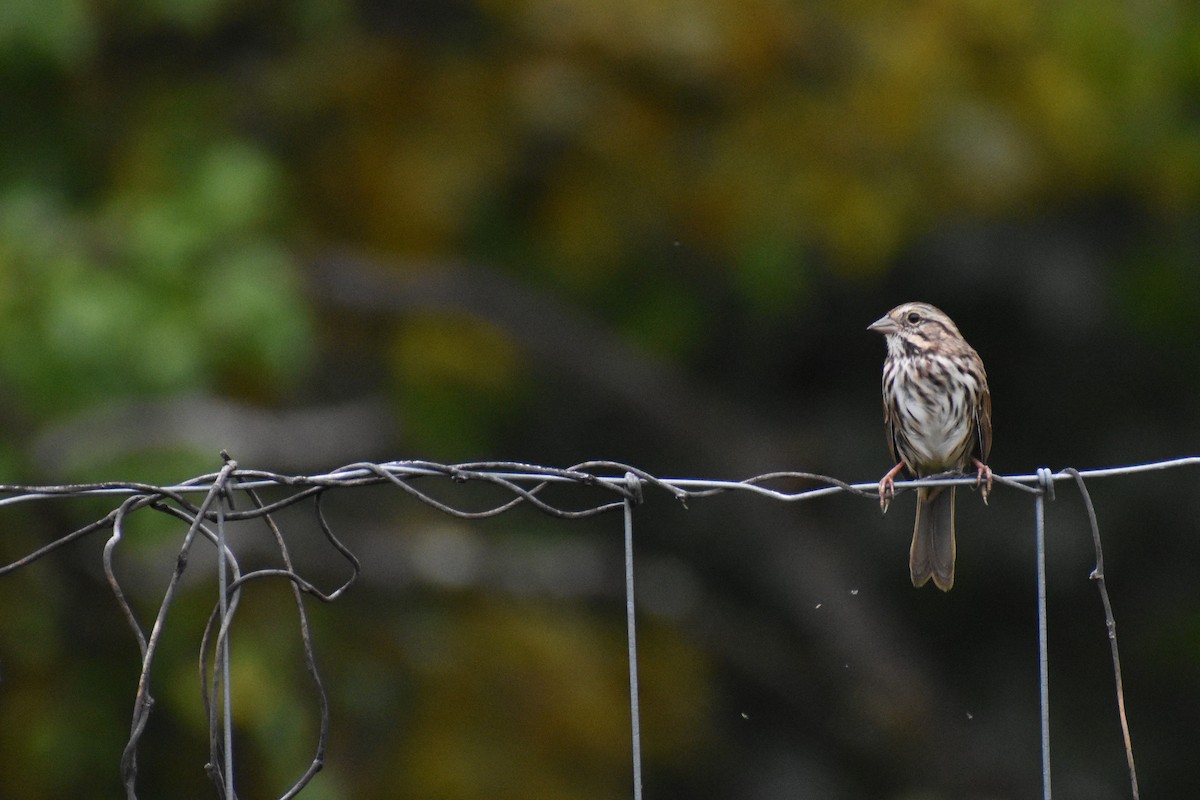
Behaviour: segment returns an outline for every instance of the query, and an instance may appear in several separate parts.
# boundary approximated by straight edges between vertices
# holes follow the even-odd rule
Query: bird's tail
[[[931,577],[936,586],[943,591],[949,591],[953,585],[956,547],[954,525],[955,491],[953,487],[918,488],[917,514],[910,552],[910,571],[914,587],[922,587]]]

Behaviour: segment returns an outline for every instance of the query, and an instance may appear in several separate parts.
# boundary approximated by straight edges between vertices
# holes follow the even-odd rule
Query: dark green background
[[[164,484],[216,469],[224,447],[245,466],[314,473],[362,459],[518,459],[555,466],[614,458],[663,476],[737,478],[788,468],[872,481],[888,468],[877,385],[884,345],[864,327],[900,301],[923,299],[945,308],[987,363],[995,408],[994,470],[1123,465],[1196,452],[1200,269],[1200,12],[1188,2],[543,0],[6,2],[0,19],[0,480],[16,484],[128,478]],[[973,492],[960,495],[958,584],[949,596],[907,585],[911,493],[882,520],[873,501],[842,496],[794,506],[729,495],[680,506],[653,491],[637,517],[647,798],[1018,799],[1040,791],[1032,502],[1000,487],[986,509]],[[362,582],[339,604],[312,609],[317,652],[334,703],[329,764],[304,797],[595,800],[630,796],[619,516],[564,523],[525,509],[485,523],[459,523],[388,489],[357,489],[328,498],[334,526],[367,563]],[[0,794],[28,798],[120,796],[117,765],[132,709],[139,654],[100,571],[101,533],[0,581]],[[1097,481],[1094,486],[1125,663],[1127,702],[1143,792],[1161,799],[1194,796],[1200,693],[1195,471]],[[1086,516],[1065,485],[1048,509],[1052,723],[1056,798],[1092,800],[1129,796]],[[240,795],[277,797],[311,757],[317,721],[284,585],[247,590],[233,635]],[[215,590],[200,558],[171,617],[155,675],[158,703],[141,753],[144,797],[211,797],[195,650]],[[117,564],[138,610],[149,619],[171,572],[183,528],[144,513],[133,520]],[[0,511],[0,556],[6,563],[108,511],[105,503],[62,500]],[[281,518],[304,574],[329,587],[345,576],[309,515]],[[269,562],[264,529],[247,528],[239,544]],[[445,487],[447,500],[476,502],[465,488]]]

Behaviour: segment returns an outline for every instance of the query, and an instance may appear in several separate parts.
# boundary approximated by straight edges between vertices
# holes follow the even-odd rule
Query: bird
[[[895,464],[878,483],[881,509],[885,514],[895,491],[894,478],[903,468],[916,479],[946,474],[963,474],[972,466],[976,472],[976,486],[981,485],[985,504],[992,485],[992,473],[987,464],[992,442],[991,397],[983,362],[947,314],[926,302],[909,302],[897,306],[867,328],[884,336],[887,349],[882,375],[882,394],[888,449]],[[913,587],[921,588],[931,579],[944,593],[953,587],[956,555],[955,532],[955,487],[918,487],[916,517],[910,552],[910,571]]]

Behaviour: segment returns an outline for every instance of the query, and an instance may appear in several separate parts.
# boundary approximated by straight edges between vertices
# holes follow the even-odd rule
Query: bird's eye
[[[921,320],[921,316],[916,312],[910,312],[907,316],[907,321],[911,324],[918,324]]]

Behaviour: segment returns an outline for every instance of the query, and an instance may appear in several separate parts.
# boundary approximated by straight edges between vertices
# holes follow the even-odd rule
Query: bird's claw
[[[982,489],[982,498],[986,506],[993,484],[993,476],[990,467],[983,463],[978,459],[972,459],[977,470],[976,481],[976,487]]]
[[[881,512],[886,514],[891,501],[895,495],[894,476],[898,474],[903,467],[903,463],[898,463],[881,478],[879,482],[879,493]]]
[[[879,493],[881,512],[886,514],[891,501],[894,497],[895,493],[894,480],[888,475],[881,479],[879,486]]]

